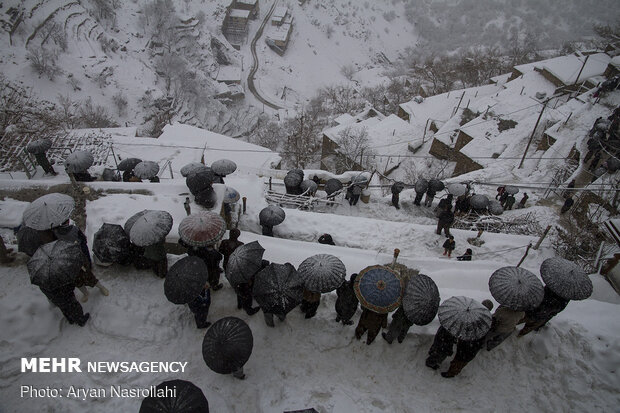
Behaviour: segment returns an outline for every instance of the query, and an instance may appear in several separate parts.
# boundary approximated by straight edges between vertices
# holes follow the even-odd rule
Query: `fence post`
[[[550,229],[551,229],[551,225],[548,225],[533,248],[534,250],[538,250],[542,242],[547,235]]]
[[[171,163],[172,162],[168,161],[168,167],[170,174],[171,179],[175,178],[173,176],[173,172],[171,168]]]
[[[520,266],[524,260],[527,256],[531,247],[533,247],[532,246],[531,242],[527,247],[525,252],[523,256],[519,262],[516,266],[516,267],[520,267]]]
[[[594,268],[598,270],[597,273],[601,274],[600,273],[601,268],[600,268],[599,264],[603,249],[604,245],[604,241],[601,241],[597,254],[594,265]]]
[[[398,255],[399,255],[400,251],[397,247],[395,250],[394,248],[393,260],[391,266],[392,269],[394,269],[396,264]]]
[[[243,206],[243,214],[247,213],[246,212],[246,206],[247,198],[245,197],[242,198]]]
[[[271,192],[272,188],[272,177],[269,177],[269,189]],[[245,212],[245,207],[244,209],[244,214]],[[245,205],[245,200],[244,203]]]

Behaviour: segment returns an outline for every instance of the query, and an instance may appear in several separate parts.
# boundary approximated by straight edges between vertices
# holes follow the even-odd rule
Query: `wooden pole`
[[[547,235],[551,228],[551,225],[548,225],[533,248],[534,250],[538,250],[542,242]]]
[[[537,128],[547,104],[548,104],[549,100],[548,100],[544,103],[538,118],[531,134],[526,147],[522,158],[520,163],[517,169],[521,169],[523,165],[527,152],[531,144]]]
[[[525,253],[519,262],[516,266],[517,267],[519,267],[525,259],[527,256],[531,247],[532,247],[531,242],[527,247]]]
[[[599,264],[603,249],[604,245],[604,241],[601,241],[596,257],[594,265],[594,267],[598,269],[597,273],[601,274],[600,273],[600,268]]]
[[[269,189],[271,192],[272,188],[272,177],[269,177]],[[245,209],[244,207],[244,211],[245,213]],[[245,204],[245,201],[244,202]]]
[[[246,206],[247,198],[245,197],[242,198],[243,207],[242,209],[244,215],[246,212]]]
[[[400,252],[400,250],[396,248],[395,250],[394,248],[393,260],[391,266],[392,269],[394,269],[397,261],[398,256]]]
[[[168,167],[171,179],[173,179],[174,178],[172,169],[171,168],[171,163],[172,162],[168,161]]]
[[[582,74],[583,69],[584,69],[586,64],[588,60],[590,55],[587,55],[581,68],[579,72],[573,85],[576,85],[578,83],[580,75]]]

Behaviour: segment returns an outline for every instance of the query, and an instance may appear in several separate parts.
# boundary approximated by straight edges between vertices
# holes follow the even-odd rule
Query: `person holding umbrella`
[[[222,270],[219,266],[220,261],[223,259],[223,255],[215,249],[213,245],[209,245],[204,248],[204,259],[207,266],[208,272],[208,279],[212,289],[214,291],[220,290],[224,285],[219,281]]]
[[[254,280],[252,292],[254,298],[258,303],[264,314],[265,323],[270,327],[275,327],[273,317],[275,314],[280,321],[284,321],[287,313],[301,303],[303,296],[303,281],[291,263],[279,264],[271,263],[257,273]]]
[[[437,313],[440,301],[440,297],[438,288],[434,281],[428,276],[424,274],[417,274],[410,277],[407,283],[401,305],[394,315],[387,334],[383,334],[384,339],[391,344],[395,337],[400,344],[404,340],[410,327],[415,324],[421,326],[431,323],[434,319]]]
[[[434,337],[433,343],[430,348],[425,362],[426,366],[434,370],[437,370],[445,359],[453,354],[453,348],[457,341],[457,340],[447,329],[440,325]]]
[[[194,315],[195,320],[197,328],[200,329],[209,327],[211,323],[207,321],[211,300],[209,288],[209,283],[207,282],[198,296],[192,301],[188,303],[188,306]]]
[[[435,189],[430,185],[429,185],[427,190],[426,193],[426,197],[424,203],[425,206],[430,207],[431,207],[436,193]]]
[[[507,210],[512,210],[513,207],[515,203],[515,199],[514,195],[510,194],[506,197],[504,204],[504,208]]]
[[[305,314],[306,319],[314,317],[320,304],[321,293],[325,293],[330,292],[338,288],[344,281],[346,274],[346,269],[344,264],[340,259],[333,255],[327,254],[318,254],[305,259],[299,266],[298,273],[304,284],[303,297],[300,308]]]
[[[172,228],[173,220],[172,216],[166,211],[154,210],[143,210],[129,218],[125,224],[124,228],[130,238],[131,243],[142,249],[142,256],[138,257],[134,263],[137,268],[151,268],[157,277],[163,278],[167,275],[168,267],[167,254],[165,246],[165,240],[166,236]]]
[[[420,202],[421,202],[427,189],[428,189],[428,182],[425,178],[421,178],[415,183],[414,187],[416,194],[414,201],[414,205],[420,206]]]
[[[51,148],[52,144],[51,140],[46,138],[42,138],[28,143],[26,151],[34,155],[37,162],[42,168],[46,174],[57,175],[46,155],[46,152]]]
[[[253,300],[252,289],[256,273],[269,265],[268,261],[262,259],[264,252],[264,248],[256,241],[238,246],[231,254],[225,267],[225,275],[231,285],[234,289],[237,296],[237,308],[245,310],[247,314],[251,316],[260,310],[260,307],[252,307]]]
[[[262,235],[269,236],[273,237],[273,226],[278,225],[284,221],[286,215],[283,209],[278,206],[274,205],[270,205],[261,210],[259,214],[259,222],[262,228]]]
[[[203,340],[202,348],[203,358],[207,366],[213,371],[219,374],[231,374],[236,378],[242,380],[246,378],[243,368],[245,364],[249,359],[251,355],[253,347],[253,336],[250,327],[241,319],[234,317],[225,317],[215,322],[211,328],[207,331]]]
[[[454,214],[451,210],[451,206],[441,210],[439,214],[437,227],[436,231],[437,235],[441,235],[442,229],[447,237],[451,236],[450,235],[450,228],[453,223],[455,219]]]
[[[238,240],[241,233],[239,229],[234,228],[229,231],[229,239],[221,241],[218,250],[223,256],[223,265],[224,269],[226,269],[230,255],[240,246],[244,245],[244,243]]]
[[[392,344],[393,340],[398,337],[398,343],[402,343],[407,334],[407,333],[410,328],[414,323],[408,320],[405,314],[404,310],[401,305],[392,316],[392,320],[389,326],[387,333],[383,332],[381,337],[390,344]]]
[[[404,188],[404,183],[399,181],[393,183],[391,187],[392,198],[391,202],[393,206],[397,209],[400,209],[399,202],[399,198],[400,194]]]
[[[335,310],[337,314],[335,321],[344,323],[342,325],[351,325],[355,323],[351,319],[357,310],[359,301],[355,293],[354,288],[355,279],[359,275],[355,273],[351,275],[351,276],[349,281],[345,281],[336,289],[337,297],[335,304]]]

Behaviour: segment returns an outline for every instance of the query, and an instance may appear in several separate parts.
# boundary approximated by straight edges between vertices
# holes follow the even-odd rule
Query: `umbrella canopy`
[[[328,195],[330,195],[342,189],[343,185],[341,181],[337,179],[333,178],[332,178],[328,180],[327,180],[324,187],[325,191]]]
[[[302,181],[304,178],[304,173],[302,169],[292,169],[288,171],[287,174],[297,174],[301,179]]]
[[[29,256],[33,256],[36,251],[40,246],[45,244],[41,239],[40,232],[25,225],[22,225],[16,235],[18,246],[18,251],[23,252]]]
[[[458,183],[452,183],[447,185],[447,191],[451,194],[457,197],[463,195],[467,192],[467,188],[465,185]]]
[[[154,211],[148,211],[135,220],[135,222],[131,227],[129,234],[131,242],[138,246],[147,246],[155,244],[162,241],[171,230],[173,222],[172,216],[167,211],[152,210]]]
[[[189,189],[193,195],[201,192],[206,189],[210,188],[216,178],[211,170],[198,170],[200,171],[190,173],[186,179],[186,184]]]
[[[236,163],[231,160],[227,159],[221,159],[217,160],[211,164],[211,169],[214,173],[219,175],[224,176],[231,174],[237,169]]]
[[[177,379],[163,382],[157,386],[155,394],[168,394],[170,390],[174,390],[174,397],[164,397],[148,396],[143,400],[138,413],[209,413],[209,409],[208,402],[202,390],[189,381],[181,380]]]
[[[86,151],[74,151],[68,155],[64,162],[66,171],[70,173],[78,173],[86,171],[92,165],[94,161],[94,157],[90,152]]]
[[[102,173],[102,180],[105,181],[119,181],[120,179],[118,175],[116,170],[108,168],[104,168],[103,172]]]
[[[134,167],[134,175],[142,179],[149,179],[155,177],[159,171],[159,166],[156,162],[150,161],[143,161],[139,163]]]
[[[40,138],[42,139],[37,139],[28,143],[26,147],[26,151],[33,154],[40,154],[44,153],[51,148],[52,144],[52,140],[45,138]]]
[[[67,195],[59,193],[51,193],[40,197],[35,200],[24,210],[23,217],[24,224],[36,230],[46,230],[60,225],[70,218],[72,212],[75,206],[73,198]]]
[[[223,203],[230,204],[236,203],[240,199],[240,195],[238,191],[231,187],[226,186],[223,201]]]
[[[573,300],[582,300],[586,299],[592,294],[593,288],[592,282],[588,276],[582,269],[572,262],[562,258],[556,257],[544,260],[540,268],[541,276],[546,285],[556,294],[566,299]]]
[[[491,276],[488,283],[491,294],[501,305],[504,305],[516,311],[523,311],[537,307],[542,302],[544,295],[544,288],[542,283],[536,275],[524,268],[507,266],[496,270]]]
[[[274,205],[270,205],[260,211],[259,216],[260,225],[274,226],[279,224],[283,222],[286,215],[283,209]]]
[[[356,184],[360,185],[368,183],[369,179],[369,178],[368,174],[364,173],[361,173],[352,178],[351,182],[354,184]]]
[[[104,223],[94,235],[92,250],[96,257],[103,263],[125,263],[128,259],[130,255],[130,241],[129,237],[122,226],[116,224]]]
[[[59,240],[40,246],[27,264],[28,270],[30,275],[31,283],[48,290],[52,290],[69,284],[73,284],[84,262],[83,254],[78,243]]]
[[[505,188],[505,192],[511,195],[513,195],[519,192],[519,188],[515,186],[509,185],[508,184]]]
[[[431,179],[428,184],[430,188],[437,192],[441,191],[442,190],[446,187],[445,186],[443,182],[437,179]]]
[[[486,208],[489,204],[489,200],[487,196],[480,194],[475,194],[477,195],[473,195],[470,199],[470,204],[473,208],[478,209],[482,209]]]
[[[169,269],[164,282],[164,292],[167,299],[174,304],[185,304],[189,303],[198,297],[207,283],[208,271],[206,264],[203,259],[195,256],[187,256],[174,263]]]
[[[611,173],[612,173],[620,169],[620,160],[614,157],[610,157],[606,162],[607,170]]]
[[[137,220],[139,218],[148,212],[154,211],[152,210],[147,210],[145,209],[133,215],[129,218],[128,218],[123,227],[125,232],[129,236],[131,229]]]
[[[416,182],[414,187],[416,192],[421,193],[426,192],[428,188],[429,182],[425,179],[423,178],[421,178]]]
[[[197,204],[209,209],[213,208],[217,202],[217,195],[211,186],[206,188],[195,194],[195,201]]]
[[[304,285],[307,290],[315,292],[326,293],[334,290],[342,284],[346,276],[346,268],[343,262],[338,258],[329,254],[317,254],[306,259],[299,265],[298,270],[299,276],[303,279]]]
[[[354,283],[354,291],[362,306],[378,313],[387,313],[396,309],[401,303],[404,287],[404,283],[399,274],[385,266],[376,265],[367,267],[360,272]]]
[[[402,192],[403,189],[404,191],[405,185],[404,183],[400,181],[396,181],[393,185],[397,191]]]
[[[181,168],[180,172],[183,177],[186,177],[193,172],[206,171],[210,170],[211,168],[201,163],[197,162],[192,162],[188,164],[187,164]]]
[[[133,170],[137,164],[141,163],[142,161],[141,159],[137,158],[127,158],[123,160],[117,165],[119,171],[124,171]]]
[[[280,264],[276,264],[272,263],[257,273],[254,281],[253,290],[253,296],[264,312],[278,314],[285,314],[301,303],[303,296],[303,281],[299,276],[296,270],[290,263]]]
[[[249,360],[253,347],[253,336],[250,327],[242,320],[236,317],[225,317],[215,322],[207,331],[203,340],[202,349],[203,358],[207,366],[216,373],[223,374],[229,374],[241,368]]]
[[[501,215],[504,211],[504,209],[499,201],[495,200],[490,200],[488,205],[487,208],[489,212],[490,213],[494,215]]]
[[[303,181],[302,181],[300,185],[299,185],[302,192],[303,193],[310,194],[314,194],[318,188],[318,185],[312,180],[305,180]]]
[[[235,285],[243,283],[248,283],[253,275],[257,273],[261,269],[262,259],[265,249],[256,241],[242,245],[236,248],[230,256],[225,271],[225,275],[231,285],[235,286]]]
[[[295,173],[289,173],[285,176],[284,181],[284,183],[286,187],[297,187],[302,183],[303,179],[302,177]]]
[[[440,296],[438,288],[434,281],[429,276],[422,274],[416,276],[412,276],[409,280],[406,286],[404,296],[402,300],[402,306],[408,320],[417,325],[423,326],[429,324],[435,317],[437,313],[440,301]]]
[[[490,329],[492,318],[490,311],[480,303],[471,298],[462,296],[455,296],[446,300],[439,306],[438,315],[440,324],[450,332],[455,337],[468,341],[472,341],[477,340],[485,336]]]
[[[181,239],[186,243],[192,246],[201,247],[215,244],[223,237],[226,231],[226,224],[223,218],[217,213],[209,211],[201,211],[192,214],[184,218],[179,225],[178,232]]]

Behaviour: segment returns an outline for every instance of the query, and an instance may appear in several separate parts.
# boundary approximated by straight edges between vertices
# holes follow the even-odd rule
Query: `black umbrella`
[[[505,192],[511,195],[513,195],[519,192],[519,188],[515,186],[509,185],[508,184],[505,188]]]
[[[286,215],[283,209],[274,205],[270,205],[260,211],[259,216],[260,225],[273,226],[278,225],[284,221]]]
[[[292,173],[290,173],[286,175],[284,179],[284,183],[286,187],[298,187],[301,183],[303,178],[301,178],[298,174]]]
[[[194,194],[196,199],[194,199],[197,204],[202,206],[206,208],[213,208],[217,201],[217,195],[211,186],[210,186]]]
[[[405,188],[405,184],[404,183],[400,181],[396,181],[393,185],[398,192],[402,192],[404,189]]]
[[[437,192],[441,191],[442,190],[446,187],[445,186],[443,182],[437,179],[431,179],[428,184],[430,188]]]
[[[214,173],[221,176],[231,175],[237,169],[237,165],[234,161],[227,159],[221,159],[217,160],[211,164],[211,168]]]
[[[477,340],[485,336],[490,329],[492,318],[490,311],[482,304],[468,297],[460,296],[456,296],[444,301],[439,307],[438,314],[440,324],[454,336],[461,339],[470,341]]]
[[[150,179],[156,176],[160,169],[159,165],[153,161],[143,161],[139,163],[134,167],[134,175],[142,179]]]
[[[45,138],[40,138],[42,139],[37,139],[28,143],[26,147],[26,151],[33,154],[40,154],[44,153],[51,148],[52,144],[52,140]]]
[[[115,169],[105,168],[102,173],[102,180],[105,181],[119,181],[120,179]]]
[[[501,267],[493,273],[489,280],[489,289],[492,295],[499,303],[508,307],[516,311],[521,311],[535,308],[542,302],[544,295],[544,288],[542,283],[536,275],[525,269],[518,267],[509,267]]]
[[[128,235],[124,230],[122,226],[115,224],[104,223],[94,235],[92,250],[94,254],[101,263],[118,263],[125,264],[129,260],[130,254],[130,240]]]
[[[342,189],[343,185],[341,181],[337,179],[333,178],[330,179],[326,181],[324,189],[328,196]]]
[[[16,235],[17,239],[18,247],[18,251],[23,252],[29,256],[33,256],[36,251],[40,246],[44,244],[41,239],[40,232],[25,225],[22,225]]]
[[[194,256],[187,256],[174,263],[169,269],[164,282],[164,292],[167,299],[174,304],[184,304],[189,303],[198,297],[207,283],[208,271],[206,264],[201,258]]]
[[[427,191],[429,183],[426,179],[422,178],[421,178],[415,183],[414,187],[416,192],[419,193],[424,193]]]
[[[209,413],[209,409],[208,402],[202,390],[192,383],[188,381],[178,379],[163,382],[156,387],[154,395],[146,397],[142,402],[139,413]],[[174,395],[168,398],[168,394]]]
[[[133,215],[129,218],[127,220],[125,223],[123,228],[127,235],[129,235],[131,230],[131,229],[135,223],[140,217],[148,212],[152,211],[154,210],[147,210],[145,209]]]
[[[574,263],[565,259],[559,257],[555,257],[544,260],[540,268],[541,276],[546,285],[556,294],[566,299],[573,300],[582,300],[586,299],[592,294],[593,290],[592,282],[586,273]]]
[[[92,165],[94,161],[94,157],[90,152],[86,151],[74,151],[68,155],[64,162],[66,171],[70,173],[78,173],[86,171]]]
[[[426,275],[419,274],[410,278],[406,286],[404,296],[402,302],[402,306],[406,316],[410,322],[421,326],[429,324],[435,317],[437,313],[440,301],[440,296],[438,288],[434,281]]]
[[[307,195],[314,194],[318,188],[318,185],[312,180],[305,180],[301,182],[300,186],[301,192],[307,194]]]
[[[118,163],[118,170],[123,171],[133,170],[136,165],[142,162],[142,160],[138,158],[127,158]]]
[[[262,259],[265,249],[256,241],[242,245],[236,248],[230,256],[225,271],[225,275],[232,286],[243,283],[248,283],[253,275],[257,273],[261,269]]]
[[[27,264],[28,270],[30,275],[31,283],[48,290],[52,290],[69,284],[74,284],[77,277],[84,262],[84,257],[78,243],[59,240],[40,246]]]
[[[201,192],[206,189],[211,187],[215,179],[214,173],[210,170],[198,170],[197,172],[193,172],[188,175],[186,179],[186,184],[192,194],[195,195]]]
[[[202,349],[203,358],[207,366],[216,373],[223,374],[229,374],[242,368],[249,359],[253,348],[253,336],[250,327],[242,320],[236,317],[225,317],[215,322],[207,331],[203,340]]]
[[[136,219],[128,234],[132,243],[142,247],[153,245],[163,241],[172,228],[173,222],[172,216],[166,211],[153,210],[155,211],[148,211]]]
[[[190,174],[194,172],[205,171],[209,171],[211,168],[199,162],[192,162],[188,164],[187,164],[180,169],[180,172],[183,177],[187,177]]]
[[[298,175],[301,179],[302,181],[304,178],[304,174],[303,170],[299,169],[292,169],[288,171],[287,174],[294,174]]]
[[[305,288],[310,291],[324,293],[332,291],[338,288],[343,282],[346,276],[346,269],[344,264],[338,257],[328,254],[317,254],[306,259],[299,265],[298,270],[299,275],[304,281]]]
[[[489,212],[490,213],[494,215],[501,215],[504,211],[504,209],[499,201],[495,200],[490,200],[488,205],[487,208]]]
[[[477,195],[473,195],[470,199],[470,205],[475,209],[482,209],[486,208],[489,204],[489,200],[487,196],[480,194],[475,194]]]
[[[301,303],[303,296],[303,281],[295,269],[290,263],[282,264],[276,264],[272,263],[257,273],[255,279],[253,287],[253,295],[255,299],[265,313],[285,314]]]

